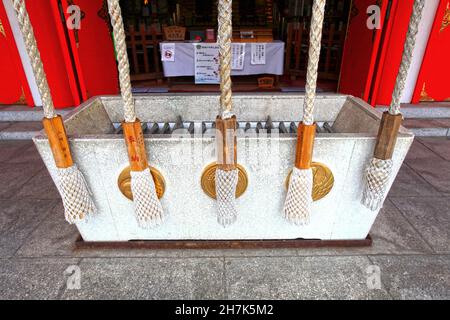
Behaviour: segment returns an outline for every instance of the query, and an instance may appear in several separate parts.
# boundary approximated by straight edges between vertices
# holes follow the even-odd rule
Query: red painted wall
[[[63,27],[63,23],[57,5],[57,0],[27,0],[26,3],[35,34],[54,102],[55,107],[67,107],[79,105],[81,101],[80,93],[78,89],[78,85],[75,79],[75,71],[70,58],[67,42],[64,36]]]
[[[399,0],[393,5],[389,22],[391,25],[390,29],[382,45],[382,50],[377,71],[375,74],[375,79],[372,94],[370,101],[371,105],[390,105],[396,79],[399,69],[403,52],[404,44],[414,1],[415,0]]]
[[[441,0],[437,10],[433,26],[428,43],[424,58],[418,78],[413,98],[414,103],[421,101],[450,101],[450,86],[448,78],[450,73],[450,0]]]
[[[31,106],[34,104],[33,100],[22,65],[13,34],[9,24],[8,18],[2,3],[0,1],[0,83],[0,104],[27,104]]]
[[[88,98],[96,95],[115,94],[119,93],[117,68],[114,49],[110,31],[110,24],[106,0],[73,0],[72,3],[80,7],[82,15],[80,30],[71,30],[71,43],[76,61],[78,74],[83,87],[85,96]],[[62,0],[66,7],[68,4],[66,0]]]
[[[386,0],[381,1],[381,28],[372,30],[366,27],[368,18],[367,9],[370,5],[380,4],[378,0],[354,0],[352,6],[344,49],[339,88],[339,93],[349,94],[363,99],[367,101],[369,98],[374,71],[382,34],[388,1]]]

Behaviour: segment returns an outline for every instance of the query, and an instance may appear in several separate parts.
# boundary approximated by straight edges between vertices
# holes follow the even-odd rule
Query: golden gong
[[[201,181],[201,186],[204,192],[211,198],[216,199],[215,173],[217,169],[217,163],[212,163],[205,168],[202,174]],[[236,191],[236,198],[240,197],[244,194],[248,187],[248,176],[246,170],[242,166],[238,164],[237,166],[238,172],[238,183]]]
[[[314,182],[313,185],[313,192],[312,196],[314,201],[317,201],[327,196],[331,191],[334,185],[334,176],[331,170],[325,165],[317,162],[313,162],[311,166],[312,166]],[[286,180],[286,189],[288,189],[290,180],[292,174],[292,170],[288,176]]]
[[[133,200],[133,197],[131,189],[131,177],[130,170],[131,172],[130,165],[123,170],[119,176],[118,181],[118,186],[122,194],[128,199]],[[155,185],[156,192],[159,199],[161,199],[165,192],[165,186],[166,184],[163,175],[156,169],[150,166],[150,169]]]

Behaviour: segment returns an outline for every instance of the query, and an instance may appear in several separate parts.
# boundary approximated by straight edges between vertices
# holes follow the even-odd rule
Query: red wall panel
[[[67,107],[79,105],[81,101],[78,86],[74,76],[75,72],[67,45],[67,40],[64,36],[63,27],[63,23],[57,5],[57,0],[27,0],[26,3],[37,41],[54,102],[55,107]]]
[[[32,97],[22,65],[19,53],[16,46],[14,37],[11,29],[9,23],[3,3],[0,0],[0,104],[27,104],[31,106],[34,104]]]
[[[108,94],[115,94],[119,93],[117,68],[114,49],[110,31],[110,24],[106,0],[76,0],[70,1],[62,0],[66,8],[70,3],[79,6],[81,10],[82,16],[81,22],[79,30],[71,30],[72,48],[75,58],[79,77],[85,92],[87,98],[97,95]],[[67,10],[65,10],[68,18]]]
[[[385,19],[388,0],[379,1],[375,0],[353,0],[343,55],[339,87],[339,92],[356,96],[368,101],[377,57]],[[381,29],[376,29],[372,30],[367,27],[367,22],[368,18],[367,9],[370,5],[376,4],[380,5],[381,13]]]
[[[399,69],[410,18],[412,11],[414,0],[402,0],[397,2],[393,5],[389,20],[390,30],[382,44],[382,50],[373,88],[372,95],[370,102],[374,105],[389,105],[391,101],[396,79]]]
[[[450,101],[450,86],[448,76],[450,73],[450,0],[441,0],[437,10],[433,26],[430,36],[420,72],[418,78],[413,98],[413,104],[422,101]]]

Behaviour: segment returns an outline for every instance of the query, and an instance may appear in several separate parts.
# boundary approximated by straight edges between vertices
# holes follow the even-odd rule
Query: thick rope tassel
[[[14,0],[13,4],[25,45],[32,67],[36,80],[43,105],[44,113],[43,125],[46,132],[53,155],[57,169],[57,178],[56,185],[61,196],[65,211],[65,218],[71,224],[85,221],[88,216],[96,212],[96,208],[83,175],[74,163],[72,157],[65,128],[61,116],[56,116],[51,94],[36,41],[24,0]]]
[[[71,166],[73,167],[65,168],[57,168],[58,182],[58,189],[62,198],[65,214],[65,220],[71,224],[87,221],[88,217],[96,212],[96,208],[91,196],[91,193],[88,188],[83,175],[76,165]]]
[[[65,219],[71,224],[82,222],[90,215],[97,211],[90,192],[83,175],[73,161],[68,140],[61,116],[57,116],[51,119],[44,118],[43,125],[48,137],[49,142],[53,155],[57,169],[57,179],[56,184],[62,199],[65,212]]]
[[[393,163],[392,157],[397,139],[398,133],[402,120],[402,116],[400,112],[400,101],[404,90],[408,72],[410,68],[417,35],[425,0],[415,0],[404,47],[402,59],[393,94],[390,108],[388,112],[384,113],[380,127],[374,154],[365,172],[365,181],[361,203],[372,211],[376,211],[382,207],[386,194],[387,188],[391,180]]]
[[[297,145],[295,166],[292,173],[289,184],[289,187],[284,207],[284,214],[286,219],[292,223],[298,225],[305,225],[309,224],[310,220],[311,209],[313,201],[312,195],[313,185],[313,172],[311,166],[314,141],[315,135],[316,125],[304,125],[302,122],[299,127]]]
[[[216,183],[216,190],[218,210],[218,214],[217,218],[219,223],[220,224],[225,227],[235,223],[237,219],[237,211],[235,202],[236,200],[236,191],[238,180],[238,170],[236,169],[230,171],[226,171],[218,168],[216,171],[215,179]]]
[[[237,127],[236,117],[232,112],[232,92],[231,69],[231,61],[232,55],[231,48],[232,26],[232,0],[219,0],[218,7],[218,40],[220,60],[220,81],[221,92],[220,103],[222,111],[222,115],[218,117],[216,122],[217,134],[218,165],[215,176],[217,207],[218,205],[217,217],[219,224],[226,227],[236,222],[237,218],[236,199],[236,191],[238,182],[236,129]]]
[[[155,184],[149,168],[148,168],[143,171],[131,171],[131,188],[134,202],[136,218],[140,227],[143,228],[153,228],[161,225],[164,221],[163,209],[160,202],[157,197],[156,192]]]
[[[132,123],[123,122],[123,126],[131,168],[131,188],[132,192],[136,218],[140,227],[145,228],[151,228],[156,227],[162,224],[164,220],[164,214],[162,206],[157,196],[155,184],[148,165],[141,122],[138,120]]]
[[[307,225],[310,221],[310,215],[312,203],[313,174],[312,169],[302,169],[294,168],[290,179],[288,192],[285,203],[284,211],[286,219],[296,225]]]
[[[131,169],[131,188],[132,192],[136,218],[140,227],[145,228],[149,228],[159,226],[163,221],[164,216],[162,206],[157,196],[156,191],[155,184],[149,168],[146,152],[144,138],[140,121],[136,118],[135,105],[131,90],[130,71],[129,63],[126,44],[126,38],[119,0],[108,0],[108,6],[114,33],[114,38],[117,55],[119,76],[121,93],[124,104],[124,116],[125,120],[122,124],[124,132]]]
[[[311,168],[313,148],[315,136],[316,126],[314,122],[314,106],[315,102],[319,60],[320,58],[321,44],[325,5],[326,0],[314,0],[312,11],[309,54],[305,89],[306,89],[303,111],[303,121],[299,124],[295,165],[290,181],[287,197],[284,206],[284,214],[286,219],[291,222],[298,225],[304,225],[309,224],[313,199],[312,200],[313,180],[313,173]]]
[[[218,221],[222,226],[226,227],[236,222],[237,218],[236,197],[236,191],[238,182],[237,155],[236,129],[237,123],[236,118],[234,115],[231,119],[222,120],[219,116],[216,122],[218,164],[215,177],[216,193],[216,197],[218,209],[217,214]]]
[[[392,172],[393,162],[391,159],[385,160],[374,158],[371,161],[369,166],[366,170],[366,175],[365,184],[363,192],[363,204],[368,208],[373,211],[375,211],[381,207],[384,200],[385,195],[387,188]]]

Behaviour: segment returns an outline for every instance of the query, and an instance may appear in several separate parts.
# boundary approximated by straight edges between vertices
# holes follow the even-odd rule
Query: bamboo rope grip
[[[124,132],[131,169],[132,171],[139,172],[146,170],[148,167],[147,155],[146,155],[144,138],[140,120],[136,120],[135,122],[123,122],[122,124]]]
[[[316,124],[310,125],[305,125],[304,123],[300,123],[298,131],[298,136],[296,150],[296,155],[295,166],[299,169],[307,169],[311,168],[312,160],[313,149],[316,130]]]
[[[68,168],[73,166],[73,161],[67,136],[63,122],[63,118],[59,115],[53,118],[43,118],[43,126],[48,137],[50,145],[55,161],[56,166],[59,168]]]
[[[234,115],[232,118],[223,120],[219,116],[216,121],[216,134],[220,135],[217,140],[218,168],[226,171],[231,171],[236,169],[237,165],[237,140],[236,133],[237,123],[236,118]]]
[[[398,134],[403,118],[401,114],[392,115],[388,112],[384,112],[383,114],[375,148],[374,157],[381,160],[386,160],[391,159],[394,151],[397,139]]]

